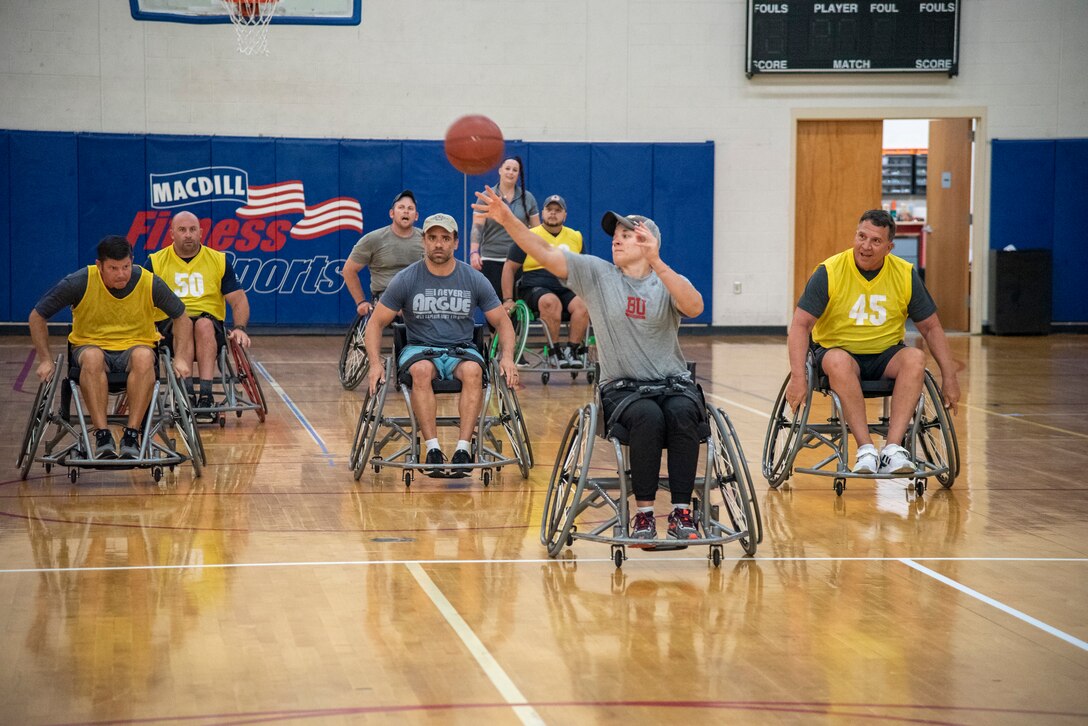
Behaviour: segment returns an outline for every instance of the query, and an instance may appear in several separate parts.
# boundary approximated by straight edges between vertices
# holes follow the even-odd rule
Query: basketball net
[[[270,21],[274,14],[280,0],[220,0],[227,10],[236,31],[239,52],[246,55],[268,54],[267,41]]]

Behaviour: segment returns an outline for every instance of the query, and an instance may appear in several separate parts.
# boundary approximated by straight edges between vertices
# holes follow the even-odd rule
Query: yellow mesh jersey
[[[545,229],[541,224],[530,229],[552,246],[568,250],[573,253],[580,254],[583,246],[582,233],[564,226],[558,235],[553,235]],[[527,256],[523,264],[522,273],[544,268],[541,264],[531,256]]]
[[[105,286],[97,266],[91,265],[88,269],[88,283],[84,295],[73,308],[73,325],[68,339],[73,346],[94,345],[108,351],[123,351],[138,345],[154,346],[159,337],[154,324],[154,314],[157,310],[153,303],[152,292],[153,275],[145,270],[141,274],[134,289],[124,298],[115,298]]]
[[[225,304],[221,289],[221,282],[226,266],[226,259],[223,253],[202,245],[198,253],[187,262],[177,255],[172,244],[150,255],[155,274],[163,278],[185,305],[189,316],[195,317],[202,313],[206,313],[221,321],[225,319]],[[155,320],[165,319],[166,315],[160,312]]]
[[[829,258],[822,263],[827,271],[829,300],[827,308],[815,325],[812,333],[813,341],[825,348],[842,348],[854,354],[869,354],[882,352],[903,339],[908,308],[912,291],[912,264],[893,255],[886,256],[882,268],[873,280],[866,280],[855,265],[852,248]]]

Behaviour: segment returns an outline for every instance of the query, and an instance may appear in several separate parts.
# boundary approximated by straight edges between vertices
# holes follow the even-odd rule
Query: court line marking
[[[329,451],[324,441],[286,392],[270,374],[262,363],[254,361],[251,365],[259,371],[273,389],[277,393],[311,437],[318,445],[327,459],[330,467],[334,466],[334,457]]]
[[[513,710],[523,724],[544,726],[545,722],[524,696],[467,623],[418,563],[409,563],[405,566],[470,652],[506,702],[513,706]]]
[[[528,559],[500,559],[368,560],[332,561],[288,561],[261,563],[203,563],[128,566],[0,568],[0,574],[30,574],[76,572],[115,572],[119,571],[229,569],[281,567],[318,567],[396,565],[545,564],[549,563],[562,565],[572,561],[579,564],[612,563],[612,557],[566,559],[545,557]],[[754,563],[789,562],[905,562],[901,557],[842,557],[820,556],[796,557],[758,557],[736,556],[723,558],[723,562],[750,562]],[[1069,563],[1088,564],[1088,557],[914,557],[911,561],[942,562],[1015,562],[1038,563]],[[707,557],[698,555],[683,557],[655,555],[649,557],[627,560],[633,566],[662,562],[705,562]]]
[[[959,582],[915,562],[911,559],[903,558],[901,562],[914,569],[982,602],[993,607],[1083,650],[1088,652],[1088,643],[1025,613],[977,591]]]
[[[742,409],[751,412],[760,416],[763,418],[770,418],[770,414],[766,412],[748,406],[724,397],[704,390],[704,395],[722,402],[734,407]]]

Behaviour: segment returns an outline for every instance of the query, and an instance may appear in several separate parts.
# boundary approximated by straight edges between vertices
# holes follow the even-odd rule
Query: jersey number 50
[[[200,297],[204,292],[204,281],[201,273],[197,272],[190,273],[180,272],[175,272],[175,293],[182,298],[191,296],[196,297]]]

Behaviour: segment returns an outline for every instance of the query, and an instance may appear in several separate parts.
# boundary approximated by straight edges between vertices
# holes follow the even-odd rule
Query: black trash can
[[[1050,249],[1029,249],[1024,250],[991,250],[990,281],[989,290],[990,332],[1000,335],[1023,334],[1049,334],[1052,317],[1052,261]]]

